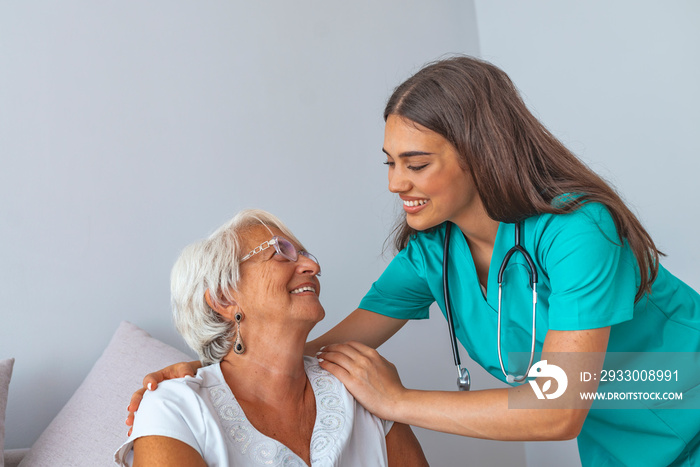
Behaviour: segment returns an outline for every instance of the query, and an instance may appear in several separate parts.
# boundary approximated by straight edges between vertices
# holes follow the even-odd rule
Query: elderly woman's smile
[[[294,294],[301,294],[307,292],[311,292],[314,294],[316,293],[316,289],[315,285],[311,284],[304,284],[297,288],[296,288],[289,293]]]

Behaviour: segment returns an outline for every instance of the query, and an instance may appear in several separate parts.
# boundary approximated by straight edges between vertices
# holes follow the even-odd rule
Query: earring
[[[233,349],[235,353],[240,355],[244,353],[246,349],[241,337],[241,333],[240,324],[243,318],[243,314],[240,312],[236,312],[234,317],[236,324],[236,338],[234,342],[234,347]]]

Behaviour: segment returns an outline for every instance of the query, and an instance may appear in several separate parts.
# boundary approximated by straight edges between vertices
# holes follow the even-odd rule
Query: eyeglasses
[[[276,252],[286,259],[292,262],[296,262],[299,255],[305,256],[315,262],[319,267],[319,272],[315,275],[319,276],[321,275],[320,268],[320,263],[314,255],[304,250],[297,250],[295,246],[289,241],[282,237],[274,236],[271,240],[264,242],[260,245],[251,251],[240,260],[241,263],[249,259],[253,256],[265,250],[271,246],[274,246]]]

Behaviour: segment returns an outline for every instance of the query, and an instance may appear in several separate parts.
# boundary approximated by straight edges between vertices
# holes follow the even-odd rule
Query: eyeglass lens
[[[276,246],[278,246],[278,252],[284,257],[292,262],[296,261],[298,257],[298,253],[296,249],[292,243],[285,239],[281,237],[276,237]]]
[[[275,247],[278,253],[287,259],[293,262],[297,261],[299,255],[305,256],[305,257],[310,259],[319,265],[319,270],[317,274],[320,276],[320,264],[316,257],[312,254],[303,250],[299,251],[293,244],[286,239],[282,237],[275,237]]]

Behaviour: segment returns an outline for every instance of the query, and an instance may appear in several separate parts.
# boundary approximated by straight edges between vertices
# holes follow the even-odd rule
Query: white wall
[[[529,105],[551,131],[603,176],[614,184],[640,217],[661,250],[669,255],[661,261],[671,271],[696,289],[700,289],[700,255],[696,235],[699,229],[696,189],[700,167],[698,130],[700,126],[700,61],[700,3],[690,0],[615,2],[599,0],[584,2],[494,0],[475,0],[481,56],[504,69],[523,93]],[[570,465],[577,446],[570,442],[566,444],[526,443],[528,465]]]
[[[0,3],[0,159],[0,357],[16,356],[7,417],[7,448],[29,447],[78,386],[122,319],[132,321],[166,342],[185,349],[170,323],[168,272],[181,247],[210,232],[243,207],[261,207],[280,215],[320,259],[324,269],[322,298],[328,315],[315,334],[329,328],[352,310],[386,263],[380,252],[397,210],[395,198],[387,192],[381,147],[383,135],[382,108],[392,89],[427,61],[451,52],[479,54],[473,3],[459,0],[358,2],[269,0],[264,2],[153,0],[34,2],[8,0]],[[453,389],[454,375],[444,319],[412,324],[382,349],[398,365],[407,386]],[[451,465],[462,457],[478,464],[524,465],[524,444],[472,440],[418,430],[432,465]],[[491,378],[475,371],[476,387],[484,387]]]

